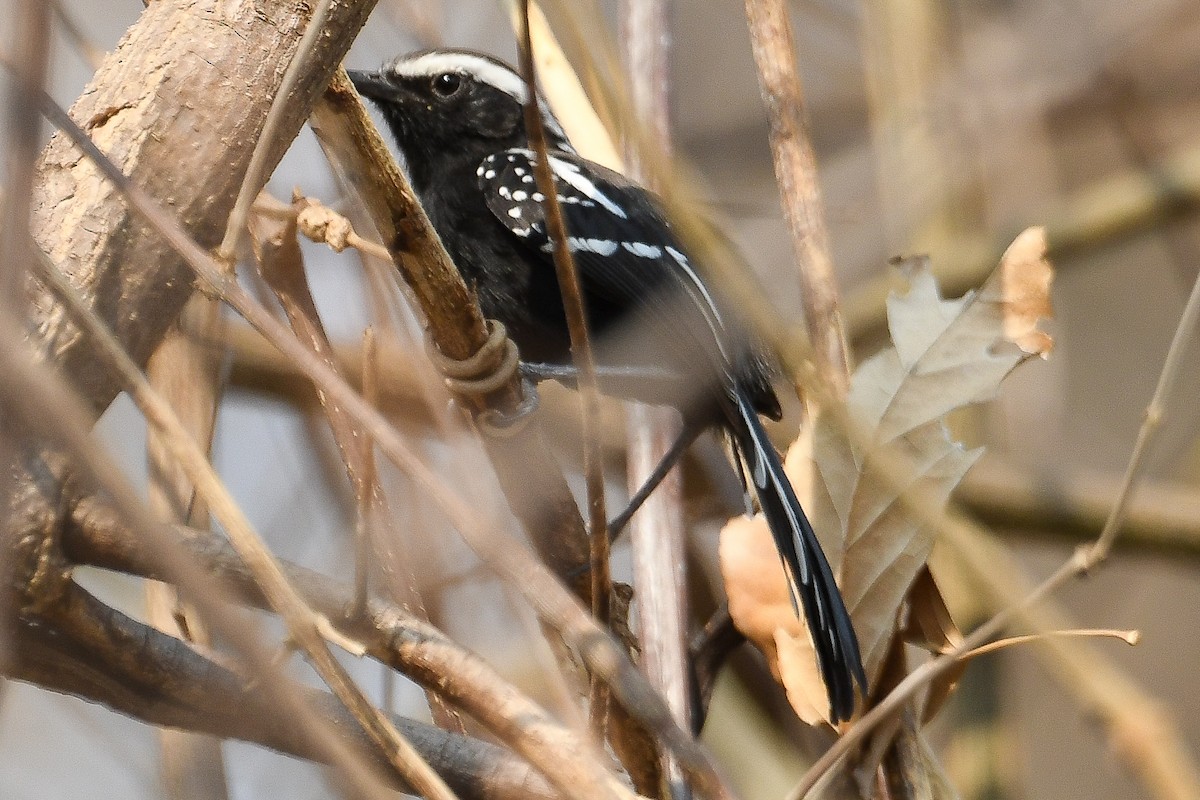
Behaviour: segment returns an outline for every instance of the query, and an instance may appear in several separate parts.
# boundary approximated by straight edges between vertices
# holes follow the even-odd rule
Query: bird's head
[[[479,158],[503,149],[528,145],[522,109],[528,93],[524,79],[512,68],[494,57],[471,51],[442,49],[423,51],[400,56],[377,71],[349,71],[349,75],[358,92],[378,106],[411,168],[422,162],[433,164],[445,157]],[[561,127],[542,101],[540,107],[550,149],[571,149]]]

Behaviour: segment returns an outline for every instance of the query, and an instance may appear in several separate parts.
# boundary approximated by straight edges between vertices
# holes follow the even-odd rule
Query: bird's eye
[[[461,76],[456,73],[444,73],[435,77],[432,82],[433,91],[438,95],[445,98],[453,95],[460,89],[462,82]]]

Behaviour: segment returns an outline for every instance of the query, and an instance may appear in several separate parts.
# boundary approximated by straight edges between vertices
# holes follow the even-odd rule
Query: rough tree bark
[[[297,2],[228,3],[215,0],[152,3],[104,62],[70,113],[135,182],[174,211],[200,244],[213,247],[219,241],[273,97],[311,17],[313,4]],[[113,329],[132,357],[144,365],[193,290],[191,275],[179,257],[125,205],[115,190],[66,138],[56,134],[37,163],[31,225],[36,243],[60,266]],[[119,391],[116,383],[49,293],[34,287],[31,337],[40,355],[54,364],[100,412]],[[325,29],[288,104],[271,151],[271,167],[282,157],[375,4],[374,0],[337,0],[331,4]]]

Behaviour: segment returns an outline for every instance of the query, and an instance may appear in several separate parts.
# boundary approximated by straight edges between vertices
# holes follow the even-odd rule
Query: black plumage
[[[581,283],[589,325],[597,342],[597,364],[653,376],[643,381],[601,381],[602,390],[678,407],[691,423],[721,425],[729,432],[776,542],[796,599],[808,622],[835,722],[852,716],[856,682],[865,693],[866,683],[854,630],[825,558],[757,414],[778,418],[781,409],[770,386],[768,362],[689,261],[653,196],[621,175],[577,156],[555,118],[543,111],[551,169]],[[378,105],[404,156],[416,192],[456,266],[477,293],[484,315],[503,321],[527,361],[570,364],[569,337],[544,214],[523,119],[524,82],[509,66],[489,57],[468,51],[436,50],[400,57],[377,73],[351,72],[357,90]]]

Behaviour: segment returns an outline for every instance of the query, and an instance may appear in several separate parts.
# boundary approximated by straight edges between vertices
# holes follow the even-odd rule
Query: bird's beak
[[[352,83],[361,96],[372,100],[383,101],[396,98],[397,88],[379,72],[348,70],[347,73]]]

